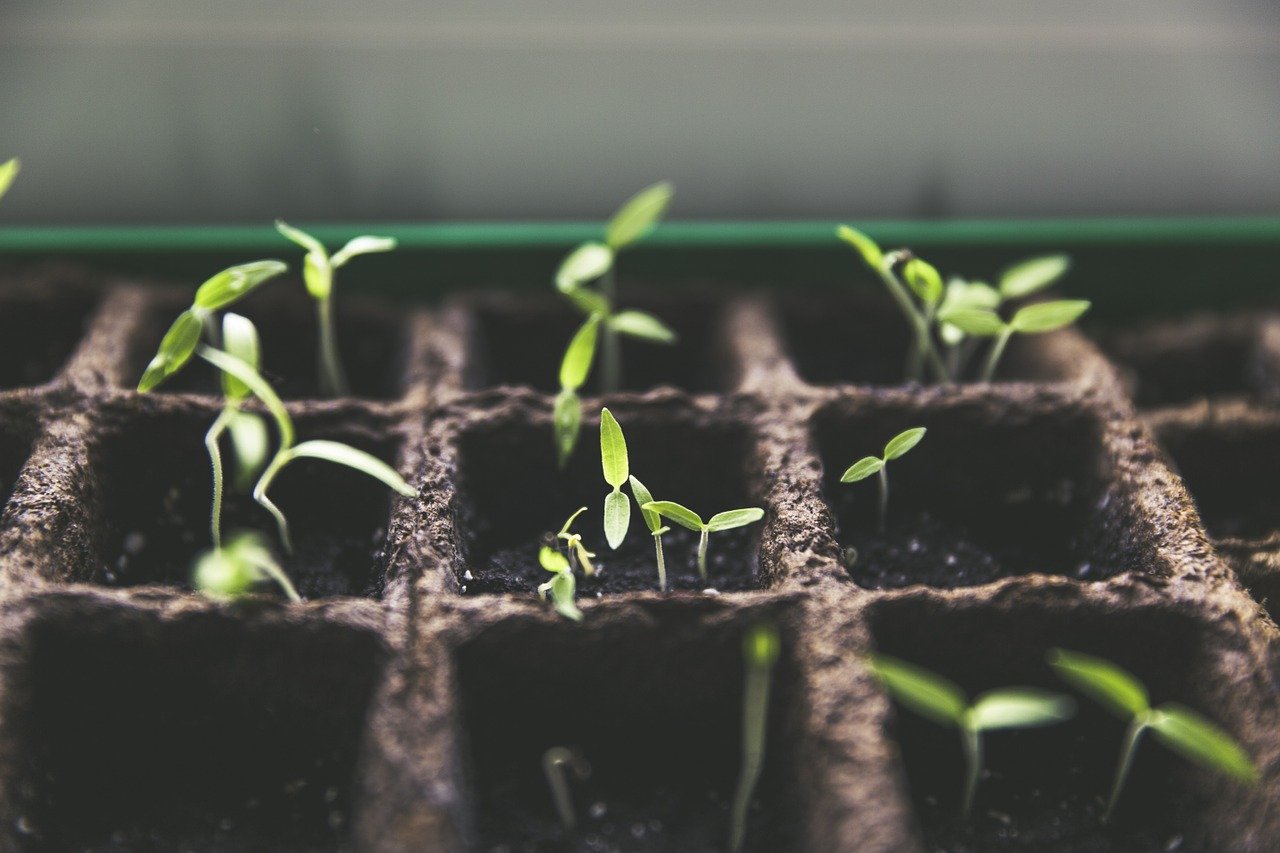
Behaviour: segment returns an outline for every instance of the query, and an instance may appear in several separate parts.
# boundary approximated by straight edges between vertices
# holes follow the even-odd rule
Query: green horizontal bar
[[[1031,245],[1280,245],[1280,216],[1259,217],[1079,218],[959,220],[951,221],[882,220],[847,220],[883,243],[938,246]],[[113,253],[213,251],[293,251],[293,247],[269,225],[238,226],[212,225],[208,226],[134,226],[16,227],[0,228],[0,253]],[[603,235],[601,223],[576,222],[514,223],[478,223],[300,224],[325,242],[338,242],[356,234],[369,233],[396,237],[404,248],[428,250],[518,250],[568,246]],[[834,221],[746,221],[671,222],[661,226],[645,241],[650,247],[709,248],[795,248],[836,246]]]

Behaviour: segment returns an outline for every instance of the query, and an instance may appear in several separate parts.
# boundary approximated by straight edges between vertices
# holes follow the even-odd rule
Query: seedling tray
[[[894,382],[906,340],[881,296],[817,226],[668,226],[623,271],[628,301],[679,320],[682,348],[634,368],[622,393],[587,399],[586,412],[607,404],[626,429],[632,465],[651,489],[700,507],[763,506],[766,521],[713,545],[712,594],[695,582],[690,541],[671,536],[672,594],[643,575],[650,545],[635,529],[597,586],[582,586],[583,624],[564,621],[532,593],[540,577],[518,561],[572,509],[604,498],[591,416],[575,461],[559,474],[551,442],[551,380],[573,319],[545,285],[558,253],[588,232],[575,226],[400,230],[405,258],[371,260],[367,286],[347,282],[340,303],[354,396],[318,401],[309,382],[313,342],[301,283],[273,284],[246,303],[300,432],[377,451],[419,491],[409,500],[325,466],[285,472],[279,495],[301,547],[287,567],[307,600],[294,606],[265,596],[221,605],[186,589],[190,559],[207,541],[208,472],[201,441],[221,402],[197,379],[145,396],[131,390],[167,323],[189,299],[190,284],[221,264],[288,251],[261,231],[7,232],[0,247],[29,261],[0,273],[4,358],[0,386],[0,479],[8,493],[0,533],[0,847],[18,850],[723,850],[739,754],[742,632],[764,618],[782,630],[764,772],[748,830],[748,850],[1274,850],[1280,843],[1279,632],[1266,607],[1280,600],[1280,507],[1275,499],[1280,347],[1268,314],[1220,307],[1259,296],[1243,285],[1225,297],[1204,271],[1239,282],[1280,258],[1280,223],[1069,223],[868,229],[981,270],[1041,248],[1068,248],[1079,260],[1067,289],[1101,307],[1095,326],[1017,341],[996,384],[919,389]],[[961,768],[955,735],[895,709],[861,659],[875,649],[948,674],[970,692],[1016,683],[1062,689],[1043,660],[1053,645],[1104,656],[1143,677],[1155,701],[1180,700],[1230,729],[1258,764],[1260,784],[1243,788],[1152,747],[1141,750],[1115,823],[1098,822],[1123,723],[1086,706],[1066,727],[993,736],[973,819],[955,818]],[[895,464],[893,519],[886,537],[874,537],[874,490],[839,485],[840,471],[897,429],[927,425],[928,442]],[[596,769],[574,792],[582,831],[564,839],[538,768],[543,749],[578,744]],[[1147,303],[1175,314],[1199,302],[1217,313],[1171,320],[1132,310]],[[233,498],[225,525],[269,527]],[[1120,286],[1116,268],[1165,272]]]

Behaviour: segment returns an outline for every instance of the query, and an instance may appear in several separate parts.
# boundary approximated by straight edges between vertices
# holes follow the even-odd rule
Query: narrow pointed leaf
[[[664,180],[641,191],[627,201],[615,214],[606,228],[606,242],[614,251],[623,248],[643,238],[663,216],[673,194],[673,186]]]
[[[855,248],[860,254],[868,266],[877,270],[883,262],[883,253],[879,246],[869,237],[863,233],[847,225],[840,225],[837,229],[837,236]]]
[[[970,282],[954,277],[947,283],[946,294],[939,310],[943,315],[948,311],[963,308],[994,309],[998,308],[1002,300],[999,292],[987,284],[980,282]]]
[[[243,361],[254,369],[260,371],[260,344],[256,328],[250,320],[238,314],[228,313],[223,317],[222,331],[224,351]],[[222,372],[222,381],[225,397],[236,402],[245,398],[251,393],[249,387],[229,373]]]
[[[581,418],[581,401],[573,390],[566,388],[560,391],[555,400],[553,416],[555,445],[560,466],[564,466],[572,455],[580,432]]]
[[[601,412],[600,436],[602,468],[605,481],[616,490],[627,482],[629,474],[628,454],[625,440],[621,427],[608,409],[604,408]]]
[[[936,304],[941,298],[943,293],[943,285],[941,276],[935,267],[920,258],[913,258],[906,263],[903,272],[904,277],[908,285],[920,300],[928,305]]]
[[[559,572],[551,581],[551,594],[556,611],[562,616],[573,621],[582,621],[583,615],[575,603],[576,589],[576,580],[572,572]]]
[[[1004,299],[1017,299],[1030,295],[1046,288],[1064,275],[1070,267],[1070,259],[1065,255],[1052,255],[1032,258],[1022,261],[1008,268],[1000,277],[999,290]]]
[[[294,439],[294,429],[292,420],[284,404],[276,393],[257,371],[243,361],[220,350],[208,346],[200,345],[197,350],[200,357],[211,363],[220,370],[231,373],[248,387],[270,412],[280,431],[280,439],[282,447],[291,447]]]
[[[892,438],[885,446],[883,459],[890,460],[900,458],[920,443],[927,431],[923,426],[905,430]]]
[[[1111,662],[1101,658],[1061,649],[1052,649],[1048,656],[1048,660],[1060,677],[1123,719],[1129,719],[1146,713],[1149,709],[1149,698],[1145,687],[1128,672]]]
[[[661,517],[658,513],[643,508],[647,504],[653,502],[652,496],[648,489],[632,474],[629,478],[633,495],[637,505],[642,509],[642,516],[651,533],[657,533],[662,528]]]
[[[369,453],[339,442],[324,440],[313,440],[298,444],[288,452],[292,458],[314,458],[345,466],[361,472],[382,482],[405,497],[412,497],[417,493],[391,466]]]
[[[610,547],[616,550],[623,542],[629,529],[630,515],[630,502],[625,494],[619,491],[613,491],[606,495],[604,507],[604,518],[603,525],[606,539]]]
[[[748,525],[761,520],[764,515],[764,510],[760,508],[741,508],[714,514],[706,523],[707,529],[712,532],[728,530]]]
[[[208,311],[219,310],[230,306],[269,280],[286,272],[287,265],[277,260],[263,260],[234,266],[217,273],[205,282],[197,289],[194,299],[194,307]]]
[[[599,243],[589,242],[581,245],[567,256],[562,262],[555,275],[555,280],[558,290],[567,293],[597,279],[609,270],[613,262],[613,252],[609,247]]]
[[[202,320],[196,312],[189,310],[179,315],[164,336],[157,352],[145,370],[140,380],[137,390],[144,393],[150,391],[179,371],[187,364],[194,353],[199,342],[203,327]]]
[[[263,418],[253,412],[236,412],[226,426],[233,448],[236,466],[236,486],[245,491],[252,486],[254,479],[266,464],[270,452],[268,427]]]
[[[879,472],[884,466],[883,460],[873,456],[867,456],[852,464],[843,474],[841,478],[841,483],[851,483],[863,480]]]
[[[870,657],[869,662],[873,671],[893,697],[907,707],[941,725],[959,726],[966,710],[967,700],[962,690],[950,680],[930,671],[890,656],[877,654]]]
[[[398,246],[396,238],[364,235],[353,238],[331,258],[331,264],[333,268],[340,268],[353,258],[360,255],[390,252]]]
[[[1159,707],[1149,725],[1158,739],[1183,756],[1207,767],[1247,782],[1255,781],[1258,774],[1251,759],[1231,736],[1210,721],[1190,709],[1175,703],[1168,703]]]
[[[0,197],[3,197],[10,187],[20,170],[20,162],[18,158],[13,158],[0,165]]]
[[[578,517],[583,513],[587,511],[588,507],[582,506],[569,516],[556,536],[560,537],[564,537],[568,536],[571,527]]]
[[[939,320],[959,328],[963,333],[976,337],[991,337],[1001,334],[1004,330],[1005,324],[998,314],[991,310],[978,308],[958,308],[939,313]]]
[[[576,391],[584,384],[591,370],[596,349],[600,319],[600,315],[593,315],[578,329],[566,350],[560,369],[559,379],[562,388]]]
[[[969,724],[979,730],[1038,727],[1058,723],[1070,718],[1075,712],[1075,702],[1070,697],[1032,688],[1007,688],[991,691],[979,697],[968,711]]]
[[[1050,332],[1067,326],[1073,323],[1090,308],[1090,302],[1083,300],[1062,300],[1029,305],[1019,310],[1009,323],[1016,332],[1024,334],[1034,334]]]
[[[304,231],[289,225],[283,220],[276,220],[275,225],[278,232],[297,245],[303,248],[309,253],[314,253],[327,257],[327,251],[320,241]]]
[[[698,532],[702,531],[703,525],[702,520],[696,513],[677,503],[670,501],[655,501],[642,506],[641,508],[656,512],[661,516],[670,520],[688,529]]]
[[[642,311],[626,310],[613,315],[607,322],[614,331],[630,336],[658,343],[669,344],[674,343],[677,338],[676,333],[657,318]]]

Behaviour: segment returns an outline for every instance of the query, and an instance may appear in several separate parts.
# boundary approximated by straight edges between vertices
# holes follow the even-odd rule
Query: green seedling
[[[743,700],[743,761],[734,796],[731,815],[730,850],[736,853],[741,850],[745,840],[748,808],[762,770],[765,754],[768,707],[773,669],[780,654],[781,643],[777,629],[772,624],[762,623],[752,627],[743,638],[745,677]]]
[[[247,595],[256,584],[266,581],[274,581],[291,601],[298,602],[301,598],[285,572],[276,561],[263,537],[255,532],[240,532],[229,537],[225,544],[212,548],[197,559],[194,574],[194,587],[212,598],[233,599]]]
[[[1013,687],[987,691],[970,704],[965,693],[951,681],[935,673],[887,655],[871,655],[869,661],[872,669],[893,697],[905,706],[935,723],[956,728],[960,733],[966,764],[961,811],[966,817],[971,810],[983,764],[982,733],[993,730],[1040,727],[1062,722],[1074,715],[1075,703],[1070,697],[1026,687]]]
[[[571,565],[574,558],[581,566],[584,576],[590,577],[595,574],[596,570],[592,561],[596,556],[595,552],[590,552],[584,545],[580,534],[570,532],[570,528],[579,515],[588,509],[584,506],[575,511],[566,521],[556,536],[557,540],[564,541]]]
[[[884,533],[887,526],[887,512],[889,493],[887,466],[889,461],[902,457],[916,446],[923,438],[927,431],[925,427],[916,427],[905,430],[892,438],[886,445],[881,457],[867,456],[852,464],[841,476],[841,483],[851,483],[863,480],[878,473],[880,487],[878,520],[880,533]]]
[[[0,199],[4,196],[12,184],[20,170],[20,162],[18,158],[13,158],[0,165]]]
[[[604,509],[604,532],[609,546],[615,550],[622,544],[629,529],[630,519],[630,503],[621,491],[621,486],[628,482],[629,474],[628,454],[625,439],[620,426],[609,410],[605,407],[601,412],[600,440],[603,477],[612,490],[605,498]]]
[[[697,565],[700,576],[704,582],[708,579],[707,570],[707,554],[709,534],[741,527],[762,520],[765,511],[760,508],[741,508],[718,513],[705,522],[693,511],[677,503],[670,501],[654,501],[642,505],[642,510],[648,510],[700,534],[697,556]]]
[[[282,545],[287,553],[294,552],[287,519],[279,507],[270,500],[268,492],[276,477],[290,464],[299,459],[317,459],[352,468],[380,481],[405,497],[413,497],[416,493],[394,469],[369,453],[335,441],[317,440],[296,443],[296,434],[292,419],[278,395],[253,367],[235,356],[205,345],[199,345],[196,352],[200,357],[245,385],[267,410],[276,425],[279,438],[277,450],[254,486],[252,494],[255,501],[268,510],[276,521]]]
[[[1147,730],[1168,747],[1185,758],[1217,772],[1251,784],[1257,781],[1257,772],[1250,758],[1231,736],[1214,724],[1189,708],[1171,702],[1152,709],[1146,688],[1130,673],[1107,660],[1061,649],[1052,649],[1048,656],[1049,662],[1063,679],[1128,723],[1103,820],[1110,820],[1132,765],[1141,736]]]
[[[958,308],[942,314],[940,320],[959,329],[966,335],[981,338],[994,338],[980,380],[987,383],[993,380],[999,361],[1014,334],[1040,334],[1054,331],[1072,324],[1090,308],[1090,302],[1083,300],[1059,300],[1031,304],[1017,310],[1007,323],[995,310],[980,308]]]
[[[338,349],[332,302],[336,270],[344,266],[354,257],[365,254],[388,252],[396,248],[397,240],[387,237],[361,236],[350,239],[342,249],[330,256],[318,239],[278,219],[275,226],[281,234],[307,251],[304,261],[303,273],[306,289],[316,303],[318,330],[319,385],[322,392],[329,396],[341,396],[349,393],[349,387]]]
[[[549,593],[555,608],[560,615],[573,621],[582,621],[583,615],[575,604],[576,582],[569,560],[564,554],[549,546],[543,545],[539,553],[539,562],[542,567],[553,574],[552,579],[536,588],[539,595],[544,601]]]
[[[575,750],[560,745],[545,750],[542,759],[543,771],[549,787],[556,810],[566,831],[571,832],[576,828],[577,822],[565,769],[568,768],[579,781],[584,781],[590,776],[591,770],[590,764]]]
[[[633,474],[629,478],[633,496],[644,520],[654,540],[660,591],[665,592],[667,587],[665,560],[661,537],[671,529],[663,524],[661,515],[651,510],[643,509],[646,505],[653,502],[653,497],[647,488]]]
[[[563,358],[559,376],[561,388],[555,400],[553,417],[555,442],[559,464],[563,469],[571,456],[579,435],[581,422],[581,402],[578,392],[588,377],[595,355],[599,326],[602,318],[600,314],[591,314],[572,338]]]

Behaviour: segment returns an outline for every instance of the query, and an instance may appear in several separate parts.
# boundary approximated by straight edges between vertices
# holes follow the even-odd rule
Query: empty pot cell
[[[460,523],[464,550],[461,584],[464,593],[533,592],[550,577],[538,562],[539,547],[550,540],[576,508],[587,507],[572,527],[596,556],[597,575],[578,579],[580,599],[621,592],[658,589],[655,545],[627,486],[622,487],[631,502],[631,525],[623,543],[616,552],[608,547],[603,530],[603,502],[610,489],[602,477],[598,423],[584,423],[576,453],[564,471],[556,465],[550,422],[540,418],[535,421],[511,420],[474,425],[460,438]],[[656,500],[676,500],[706,519],[722,510],[762,505],[747,488],[743,467],[749,447],[744,430],[733,424],[696,424],[685,420],[642,415],[638,409],[633,413],[615,411],[626,437],[631,472],[642,481]],[[662,537],[669,590],[699,590],[712,587],[725,592],[758,586],[759,523],[709,535],[707,582],[700,579],[696,564],[698,534],[670,522],[671,530]]]
[[[888,294],[875,291],[869,287],[832,292],[819,290],[800,291],[778,304],[787,350],[801,379],[813,386],[849,384],[877,386],[904,385],[909,350],[913,347],[910,326]],[[995,377],[997,381],[1057,382],[1072,379],[1076,365],[1056,355],[1047,345],[1053,335],[1014,336],[1003,355]],[[980,372],[987,346],[985,342],[964,364],[963,378],[972,379]]]
[[[261,373],[283,399],[318,399],[324,397],[319,388],[318,326],[314,301],[307,298],[300,282],[279,282],[280,288],[296,288],[298,293],[258,292],[229,309],[255,322],[261,339]],[[406,342],[403,327],[393,311],[355,299],[347,300],[340,291],[334,299],[338,351],[353,397],[376,400],[391,400],[401,396]],[[130,379],[140,378],[169,325],[188,304],[185,297],[159,300],[145,323],[141,324],[132,347]],[[198,359],[160,386],[158,392],[221,395],[217,370]]]
[[[743,668],[741,642],[748,620],[694,619],[671,608],[654,608],[642,623],[615,621],[598,611],[587,629],[565,624],[509,624],[491,629],[457,650],[457,667],[473,791],[472,821],[479,837],[478,850],[565,851],[706,851],[727,849],[731,804],[742,761]],[[772,679],[763,771],[749,814],[745,849],[758,851],[798,849],[795,842],[797,772],[793,762],[799,702],[790,639],[785,631],[783,649]],[[568,833],[560,822],[541,764],[546,750],[567,746],[591,766],[588,779],[569,777],[577,830]]]
[[[1260,321],[1254,317],[1202,315],[1184,320],[1155,323],[1131,330],[1103,336],[1105,350],[1122,367],[1131,393],[1139,406],[1149,407],[1171,405],[1206,397],[1261,393],[1265,373],[1260,342]]]
[[[818,415],[813,428],[823,457],[825,496],[834,514],[841,556],[853,580],[867,588],[890,588],[921,584],[948,588],[978,585],[1009,576],[1046,572],[1091,581],[1143,566],[1142,539],[1128,530],[1131,507],[1109,487],[1107,457],[1101,443],[1101,425],[1089,411],[1069,405],[1010,405],[987,398],[949,406],[927,407],[887,404],[835,406]],[[862,456],[880,456],[888,440],[906,428],[921,426],[929,430],[922,442],[904,456],[888,462],[887,527],[879,531],[880,482],[876,474],[859,482],[841,483],[842,473]]]
[[[61,289],[50,281],[50,287],[39,292],[27,290],[0,295],[0,389],[41,385],[53,379],[63,367],[76,349],[86,329],[99,299],[85,291]]]
[[[327,624],[248,623],[221,615],[188,613],[171,620],[152,613],[67,607],[31,626],[23,642],[24,666],[5,699],[17,744],[10,806],[22,849],[97,851],[207,850],[214,851],[319,851],[344,849],[352,804],[353,780],[362,726],[383,658],[379,641],[370,633]]]
[[[559,370],[567,345],[586,318],[562,299],[550,295],[543,298],[523,297],[494,298],[476,304],[465,379],[468,388],[479,389],[502,385],[529,386],[546,393],[559,391]],[[693,393],[722,390],[726,380],[717,301],[712,299],[628,299],[624,291],[622,305],[657,316],[677,334],[677,342],[669,345],[621,336],[622,384],[620,390],[641,391],[660,386],[671,386]],[[594,394],[600,390],[601,353],[599,349],[584,391]]]
[[[139,416],[102,438],[92,449],[97,482],[98,559],[93,581],[114,586],[153,584],[188,587],[195,557],[211,545],[210,521],[212,474],[203,438],[215,415],[211,408],[205,415],[188,409]],[[252,484],[239,489],[234,482],[233,457],[224,441],[223,450],[227,479],[222,518],[223,536],[242,530],[257,530],[265,536],[303,598],[343,595],[379,596],[383,585],[383,546],[393,493],[378,481],[344,466],[306,458],[290,463],[273,484],[269,495],[288,518],[295,552],[287,556],[281,549],[274,519],[249,496]],[[343,425],[326,418],[296,418],[298,439],[324,438],[351,444],[394,465],[397,442],[377,429]]]
[[[1067,722],[1036,729],[990,731],[982,735],[985,759],[971,815],[960,815],[965,768],[959,731],[934,723],[895,702],[889,734],[897,741],[915,809],[929,851],[1047,850],[1142,851],[1232,849],[1233,826],[1213,823],[1209,807],[1237,800],[1248,789],[1178,757],[1149,733],[1144,735],[1110,824],[1102,821],[1127,723],[1076,691],[1054,673],[1045,658],[1048,649],[1059,647],[1105,658],[1134,674],[1147,688],[1154,707],[1175,700],[1229,728],[1246,715],[1236,713],[1231,695],[1211,692],[1210,684],[1221,684],[1220,639],[1187,615],[1152,608],[1121,611],[1048,596],[1004,606],[908,599],[874,604],[870,617],[876,651],[916,664],[956,682],[972,700],[991,688],[1030,686],[1072,696],[1078,703],[1075,716]]]

